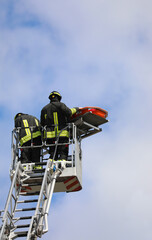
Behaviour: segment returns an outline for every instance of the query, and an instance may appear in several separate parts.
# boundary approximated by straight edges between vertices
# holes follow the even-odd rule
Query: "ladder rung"
[[[29,224],[22,224],[24,225],[20,225],[14,226],[17,228],[27,228],[31,225]]]
[[[40,165],[46,165],[48,163],[44,162],[33,162],[35,166]],[[26,162],[28,163],[21,163],[25,165],[26,164],[31,164],[31,162]]]
[[[40,173],[45,172],[45,169],[33,169],[32,171],[35,173]]]
[[[13,218],[13,220],[22,220],[31,219],[33,217],[31,216],[27,216],[23,217]]]
[[[15,235],[17,235],[17,237],[23,237],[27,236],[28,232],[29,231],[24,231],[22,232],[14,232]]]
[[[36,210],[36,208],[25,208],[23,209],[16,209],[15,212],[30,211]]]
[[[40,166],[48,164],[45,162],[35,162],[35,166],[40,165]]]
[[[42,184],[40,183],[29,183],[27,184],[23,184],[22,187],[31,187],[34,186],[32,187],[36,186],[40,186]]]
[[[30,176],[30,178],[26,180],[25,179],[25,184],[28,183],[26,184],[34,182],[35,183],[37,183],[42,182],[43,178],[42,174],[41,176],[35,176],[37,177],[33,176]]]
[[[27,200],[17,201],[18,205],[20,203],[25,203],[38,202],[38,199],[34,199],[30,200]]]
[[[29,179],[26,180],[26,182],[32,180],[39,181],[37,180],[42,180],[44,176],[45,175],[35,175],[37,176],[31,175]]]
[[[36,191],[38,192],[26,193],[28,192],[22,192],[21,195],[28,196],[35,195],[39,195],[40,191]]]

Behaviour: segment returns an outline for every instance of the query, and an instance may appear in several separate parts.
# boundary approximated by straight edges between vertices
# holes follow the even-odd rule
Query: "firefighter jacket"
[[[64,103],[57,101],[53,101],[46,105],[41,111],[41,125],[44,126],[42,127],[47,126],[47,131],[44,131],[44,137],[47,138],[56,138],[57,136],[62,137],[69,137],[69,133],[67,129],[66,128],[67,124],[70,120],[70,117],[79,109],[77,108],[68,108]]]
[[[39,137],[41,136],[40,125],[39,120],[35,117],[31,115],[25,114],[23,114],[15,118],[15,127],[18,128],[19,128],[19,138],[21,146],[25,143],[29,141],[33,138]]]

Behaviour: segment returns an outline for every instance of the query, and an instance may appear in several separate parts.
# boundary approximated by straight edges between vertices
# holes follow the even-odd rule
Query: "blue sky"
[[[2,209],[7,196],[9,180],[9,168],[11,160],[11,133],[14,116],[17,112],[26,112],[39,118],[42,107],[48,103],[48,95],[53,89],[61,92],[64,101],[69,107],[78,106],[96,106],[107,109],[110,122],[103,127],[103,132],[89,138],[83,141],[83,189],[80,193],[56,195],[49,215],[50,231],[43,239],[50,238],[63,239],[63,231],[66,239],[83,239],[92,240],[92,238],[108,240],[150,240],[152,236],[151,224],[152,220],[152,153],[151,149],[152,135],[152,110],[152,70],[151,66],[152,60],[152,17],[151,12],[152,4],[150,0],[117,0],[113,1],[97,0],[92,1],[88,0],[69,0],[61,1],[35,0],[17,1],[1,0],[0,5],[0,127],[1,137],[0,141],[1,149],[0,159],[1,163],[0,174],[0,208]]]

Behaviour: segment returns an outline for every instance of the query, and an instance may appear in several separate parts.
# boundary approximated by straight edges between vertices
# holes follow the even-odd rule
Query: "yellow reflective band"
[[[47,118],[47,114],[45,114],[44,116],[45,120]]]
[[[44,131],[43,134],[43,138],[46,138],[46,131]]]
[[[20,139],[20,144],[21,146],[28,141],[32,140],[31,139],[31,134],[29,135],[27,135]],[[36,132],[32,134],[32,138],[37,138],[35,137],[41,136],[41,132],[39,131]]]
[[[62,130],[60,136],[58,132],[58,134],[59,136],[64,137],[68,137],[69,139],[69,132],[67,130],[63,130],[63,132]]]
[[[72,115],[76,113],[76,109],[75,108],[71,108]]]
[[[53,112],[54,122],[55,128],[54,129],[57,133],[58,131],[58,116],[57,112]]]
[[[35,132],[32,134],[33,139],[34,138],[35,138],[39,136],[41,136],[41,132],[39,131]]]
[[[28,141],[31,140],[31,135],[26,135],[26,136],[20,139],[20,144],[21,146]]]
[[[33,169],[42,169],[42,166],[38,165],[37,166],[33,166]]]
[[[45,137],[48,138],[55,138],[56,134],[55,136],[55,131],[50,131],[52,132],[48,132],[46,133],[45,131]]]
[[[29,128],[28,121],[27,120],[23,120],[24,128],[25,126],[25,131],[27,135],[31,135],[30,129]]]
[[[39,125],[37,118],[36,120],[35,118],[35,122],[38,127]]]
[[[66,130],[62,130],[64,131],[59,131],[57,132],[57,136],[62,137],[68,137],[69,139],[69,132]],[[47,138],[55,138],[56,136],[56,132],[54,131],[50,131],[52,132],[46,132],[48,133],[45,132],[44,136]]]

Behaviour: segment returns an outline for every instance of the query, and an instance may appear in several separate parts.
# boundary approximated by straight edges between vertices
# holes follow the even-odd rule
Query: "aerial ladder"
[[[27,240],[36,240],[42,237],[42,235],[48,232],[48,215],[53,193],[60,192],[74,192],[82,190],[82,159],[81,140],[102,130],[99,125],[107,122],[106,116],[100,116],[100,121],[94,121],[92,117],[92,111],[87,111],[89,112],[74,117],[67,127],[70,135],[68,143],[69,147],[69,153],[67,161],[54,161],[49,158],[49,148],[54,144],[47,144],[45,138],[41,145],[33,146],[31,140],[31,145],[26,147],[20,146],[19,135],[20,128],[13,129],[12,134],[12,161],[10,169],[10,174],[11,184],[5,206],[5,209],[0,212],[1,225],[0,230],[0,240],[26,239]],[[38,146],[41,150],[40,162],[25,163],[21,163],[20,158],[22,148],[33,148]],[[55,144],[55,152],[58,146],[66,143],[58,143],[59,135]],[[93,123],[97,122],[97,124]]]

